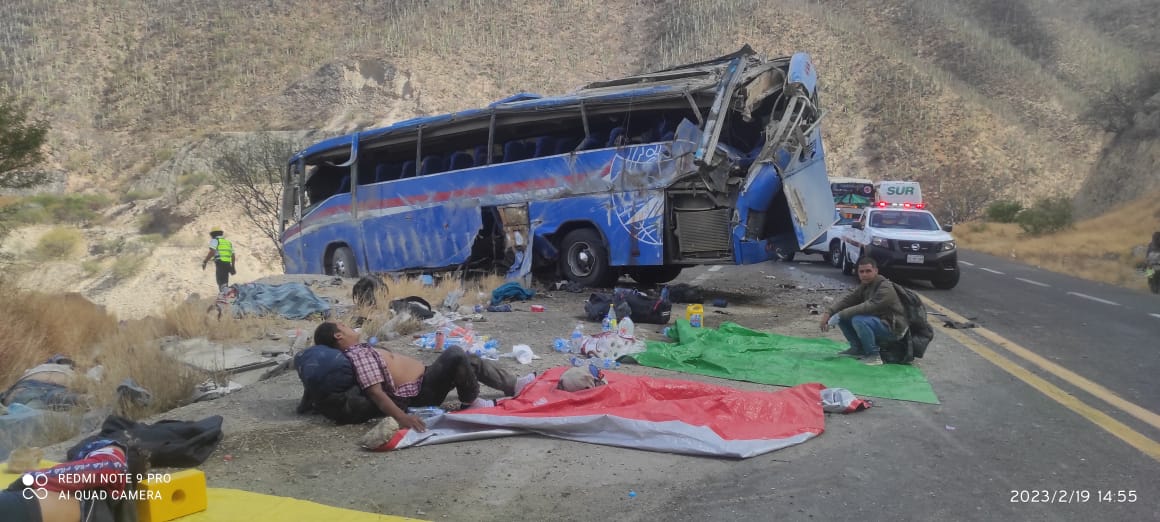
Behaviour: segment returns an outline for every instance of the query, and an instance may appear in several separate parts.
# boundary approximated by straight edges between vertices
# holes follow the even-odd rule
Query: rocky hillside
[[[521,90],[556,95],[587,82],[719,55],[749,44],[764,54],[812,53],[821,73],[826,137],[832,174],[921,180],[936,210],[961,220],[993,198],[1086,193],[1081,207],[1090,213],[1158,185],[1153,165],[1157,134],[1109,129],[1090,114],[1095,103],[1139,83],[1160,62],[1155,28],[1160,6],[1156,0],[903,0],[531,0],[517,4],[484,0],[364,0],[343,2],[228,0],[5,0],[0,9],[0,81],[52,122],[50,162],[46,166],[64,178],[53,190],[129,193],[135,190],[168,190],[192,179],[206,179],[208,145],[224,132],[303,131],[309,138],[384,124],[418,115],[476,107]],[[1099,191],[1084,189],[1108,171],[1115,164],[1114,182]]]

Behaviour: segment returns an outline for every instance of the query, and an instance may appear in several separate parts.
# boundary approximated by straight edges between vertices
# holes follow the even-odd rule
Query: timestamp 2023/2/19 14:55
[[[1135,503],[1138,499],[1137,490],[1095,489],[1040,489],[1018,490],[1009,490],[1011,503],[1103,503],[1112,504]]]

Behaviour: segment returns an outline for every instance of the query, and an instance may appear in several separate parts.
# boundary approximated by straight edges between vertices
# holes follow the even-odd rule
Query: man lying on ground
[[[407,407],[440,406],[453,387],[465,408],[490,407],[495,405],[493,401],[479,398],[480,383],[501,391],[506,396],[514,396],[535,379],[535,374],[531,373],[519,378],[490,361],[468,354],[458,346],[447,347],[431,365],[426,366],[419,360],[360,342],[360,334],[344,324],[328,321],[317,326],[313,338],[315,343],[342,350],[352,363],[358,385],[383,413],[395,419],[400,427],[426,431],[426,426],[420,418],[406,413]]]

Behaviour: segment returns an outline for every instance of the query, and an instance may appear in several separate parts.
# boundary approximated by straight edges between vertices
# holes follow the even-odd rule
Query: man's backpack
[[[933,338],[933,329],[927,319],[926,308],[918,294],[899,284],[891,282],[900,301],[909,327],[901,339],[882,350],[882,359],[888,363],[908,363],[914,359],[923,357],[928,345]]]

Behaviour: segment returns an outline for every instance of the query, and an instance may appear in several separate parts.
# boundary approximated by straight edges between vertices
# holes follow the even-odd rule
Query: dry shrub
[[[213,341],[252,339],[277,330],[283,323],[282,319],[276,316],[260,317],[247,316],[234,317],[227,307],[219,318],[212,299],[185,302],[168,308],[162,313],[159,328],[161,335],[173,335],[183,338],[204,337]]]
[[[1155,221],[1145,218],[1160,210],[1160,193],[1153,193],[1128,204],[1119,206],[1103,215],[1076,223],[1070,228],[1036,237],[1025,236],[1016,224],[991,223],[982,228],[968,225],[954,228],[959,247],[1009,258],[1050,270],[1096,281],[1138,289],[1146,289],[1146,282],[1137,268],[1140,258],[1132,255],[1132,248],[1148,244],[1152,233],[1159,227]]]
[[[83,242],[83,238],[79,230],[66,228],[54,228],[43,235],[38,241],[34,251],[34,256],[41,260],[64,259],[71,257]]]
[[[0,323],[0,361],[4,362],[0,367],[0,386],[6,389],[27,369],[56,354],[66,355],[75,360],[82,356],[95,342],[117,330],[116,318],[78,294],[51,295],[17,290],[8,282],[0,280],[0,289],[6,298],[0,301],[0,315],[6,319]]]
[[[158,339],[159,330],[155,322],[142,321],[137,324],[129,323],[107,338],[93,350],[91,363],[103,365],[105,372],[101,384],[86,390],[92,395],[94,404],[125,406],[120,411],[123,415],[133,418],[139,418],[167,411],[188,401],[195,386],[207,377],[205,372],[175,360],[161,351]],[[143,406],[117,404],[116,385],[122,382],[129,377],[152,394],[151,404]]]

